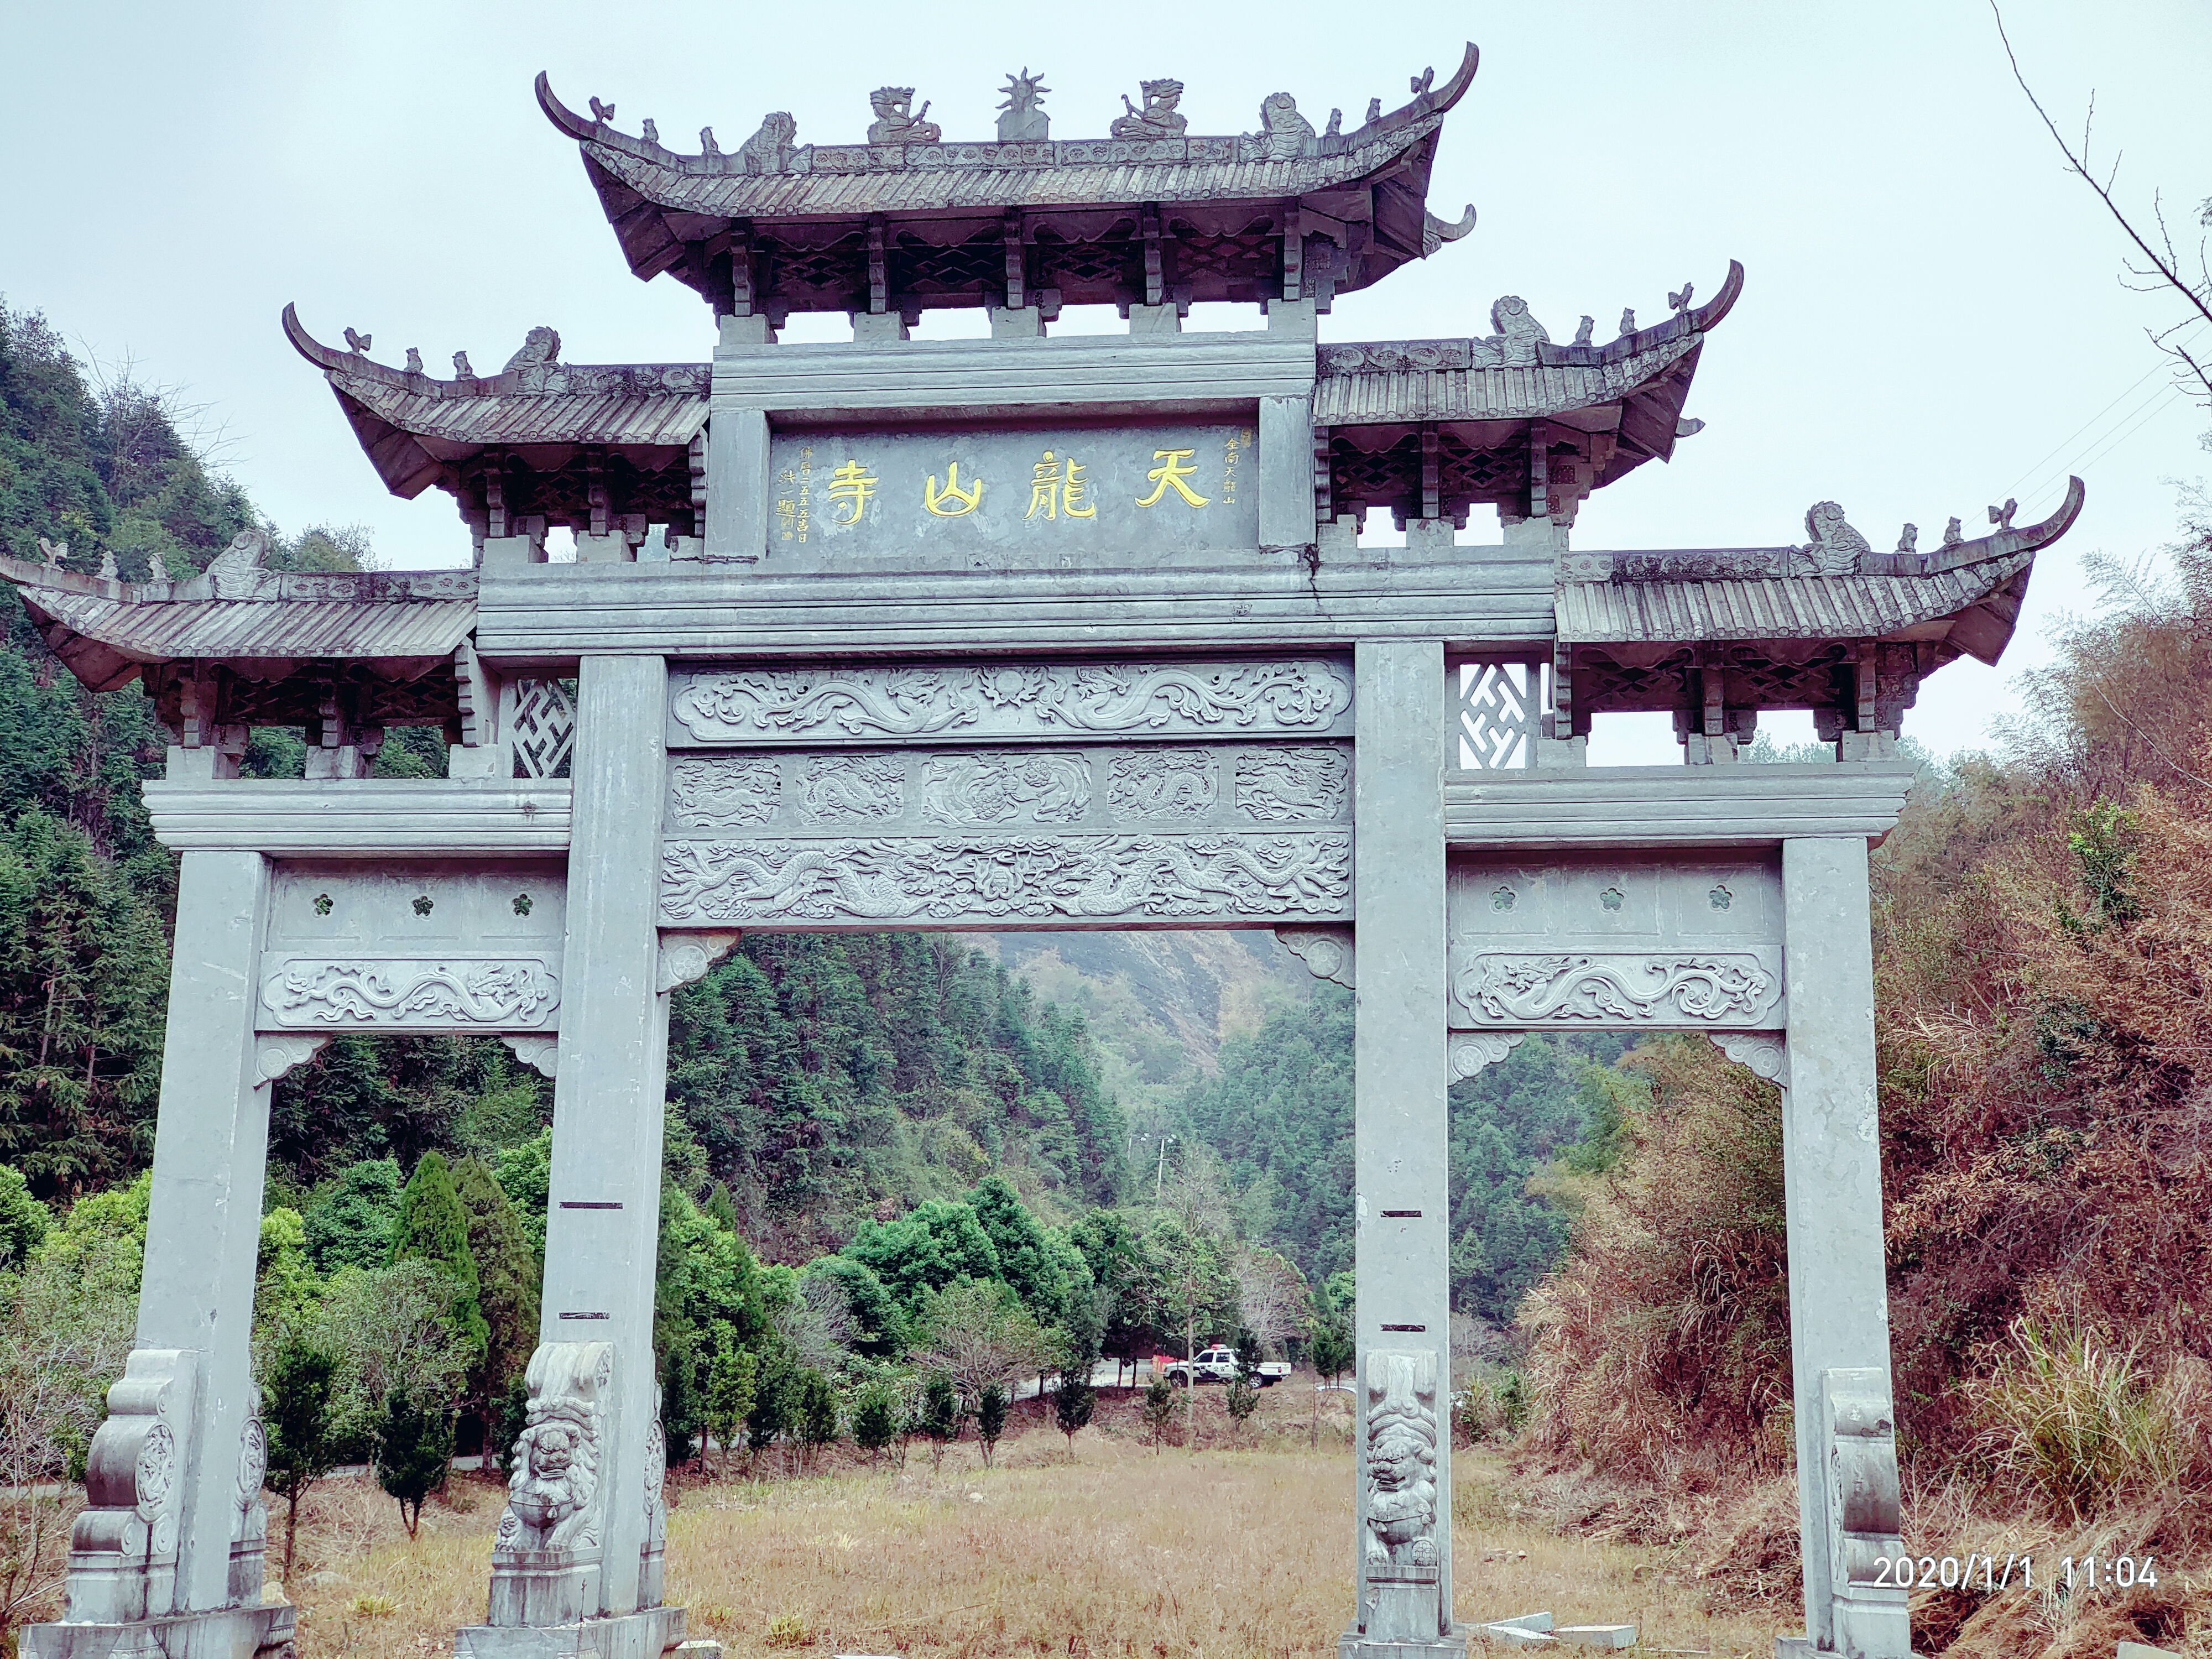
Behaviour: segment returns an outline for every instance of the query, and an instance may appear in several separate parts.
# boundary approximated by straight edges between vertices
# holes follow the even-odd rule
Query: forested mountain
[[[1308,1008],[1273,1014],[1255,1035],[1224,1044],[1218,1075],[1193,1087],[1176,1106],[1175,1127],[1220,1158],[1246,1232],[1287,1253],[1316,1283],[1352,1267],[1354,1249],[1353,1000],[1349,992],[1322,983]],[[1449,1122],[1453,1304],[1456,1311],[1492,1322],[1509,1321],[1523,1292],[1559,1257],[1567,1237],[1567,1215],[1555,1202],[1526,1192],[1530,1176],[1597,1127],[1620,1079],[1606,1070],[1623,1046],[1618,1040],[1529,1036],[1498,1063],[1451,1088]]]

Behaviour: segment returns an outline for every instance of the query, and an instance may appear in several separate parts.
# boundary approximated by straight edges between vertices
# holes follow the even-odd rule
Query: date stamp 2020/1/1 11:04
[[[2158,1581],[2154,1556],[2064,1556],[2039,1570],[2032,1554],[2009,1553],[2001,1559],[1991,1553],[1968,1553],[1963,1555],[1922,1556],[1902,1555],[1878,1559],[1875,1576],[1867,1582],[1879,1588],[1921,1589],[1965,1587],[2002,1590],[2017,1580],[2025,1589],[2034,1589],[2040,1577],[2044,1587],[2068,1594],[2154,1586]]]

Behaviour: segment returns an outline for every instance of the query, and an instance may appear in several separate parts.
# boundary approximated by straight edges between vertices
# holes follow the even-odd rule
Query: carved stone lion
[[[1294,96],[1285,91],[1267,94],[1261,106],[1260,148],[1267,160],[1281,161],[1295,159],[1304,153],[1316,135],[1315,127],[1298,111]]]
[[[763,117],[760,127],[737,151],[746,173],[776,173],[783,172],[789,163],[797,127],[794,117],[787,112],[770,112]]]
[[[591,1502],[596,1492],[596,1444],[583,1425],[557,1417],[527,1426],[520,1439],[515,1471],[511,1479],[509,1504],[499,1529],[498,1547],[511,1549],[560,1549],[595,1542],[586,1533],[593,1518]]]
[[[1822,575],[1848,574],[1856,571],[1860,556],[1872,550],[1865,538],[1847,522],[1842,507],[1832,500],[1814,504],[1807,513],[1806,527],[1812,542],[1802,550],[1816,574]]]
[[[1369,1355],[1366,1468],[1368,1481],[1366,1561],[1370,1570],[1395,1565],[1429,1565],[1434,1564],[1432,1536],[1437,1514],[1437,1425],[1435,1407],[1434,1361],[1427,1356],[1408,1352],[1378,1352]]]

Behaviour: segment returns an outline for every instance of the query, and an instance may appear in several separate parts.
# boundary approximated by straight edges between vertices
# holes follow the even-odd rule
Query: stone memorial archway
[[[658,1656],[684,1631],[662,1592],[664,1449],[650,1336],[669,995],[748,930],[1265,927],[1358,996],[1358,1538],[1343,1659],[1464,1654],[1449,1512],[1447,1087],[1534,1029],[1701,1030],[1784,1088],[1808,1651],[1905,1655],[1902,1606],[1869,1582],[1898,1526],[1872,1059],[1865,848],[1893,823],[1909,775],[1890,756],[1920,677],[1963,653],[1995,659],[2038,549],[2072,523],[2081,489],[2045,523],[1882,555],[1823,502],[1801,545],[1628,554],[1569,550],[1580,500],[1674,446],[1696,360],[1743,281],[1654,326],[1559,346],[1514,295],[1460,339],[1322,344],[1319,313],[1472,228],[1424,205],[1439,129],[1474,75],[1474,52],[1397,110],[1320,133],[1278,94],[1256,134],[1188,136],[1164,82],[1103,140],[1052,142],[1033,87],[1001,143],[951,143],[886,95],[866,146],[802,146],[777,114],[738,151],[682,155],[539,98],[571,138],[639,276],[673,273],[710,302],[718,342],[711,364],[570,365],[540,327],[496,375],[391,368],[285,328],[327,380],[390,488],[447,490],[473,533],[473,570],[313,576],[269,572],[251,532],[193,581],[142,583],[5,560],[51,645],[96,690],[142,677],[178,741],[147,801],[182,867],[147,1262],[136,1347],[94,1447],[63,1620],[26,1632],[30,1655],[248,1656],[286,1648],[292,1610],[260,1602],[261,1443],[247,1353],[270,1084],[338,1030],[491,1033],[556,1081],[543,1314],[519,1475],[492,1553],[486,1622],[459,1632],[459,1654]],[[1688,765],[1606,772],[1582,764],[1594,714],[1671,709]],[[1762,708],[1812,708],[1837,765],[1732,765]],[[450,777],[402,782],[368,775],[387,726],[442,726]],[[242,781],[236,761],[254,724],[307,730],[305,781]],[[909,341],[910,318],[956,303],[988,311],[989,340]],[[1123,337],[1050,337],[1060,305],[1109,301],[1131,319]],[[850,343],[778,345],[791,310],[848,311]],[[1183,335],[1190,303],[1259,302],[1264,328]],[[1475,507],[1496,508],[1503,545],[1455,543]],[[1405,525],[1402,548],[1359,538],[1374,507]],[[546,562],[549,526],[574,532],[577,562]]]

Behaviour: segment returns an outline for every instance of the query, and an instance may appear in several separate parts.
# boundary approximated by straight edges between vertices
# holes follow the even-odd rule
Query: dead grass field
[[[1218,1392],[1200,1391],[1199,1449],[1144,1443],[1133,1401],[1103,1400],[1099,1422],[1074,1448],[1025,1408],[988,1470],[972,1442],[951,1447],[939,1469],[918,1449],[902,1472],[848,1463],[805,1479],[673,1481],[667,1595],[690,1609],[691,1634],[719,1640],[732,1656],[820,1659],[838,1654],[896,1654],[927,1659],[1025,1654],[1115,1656],[1127,1659],[1257,1659],[1330,1653],[1352,1605],[1349,1422],[1339,1394],[1311,1449],[1310,1395],[1289,1387],[1267,1392],[1258,1431],[1231,1447]],[[390,1502],[368,1481],[330,1481],[309,1497],[292,1592],[301,1607],[301,1655],[389,1659],[450,1651],[454,1627],[482,1619],[490,1534],[503,1494],[496,1484],[456,1475],[446,1500],[427,1506],[421,1536],[406,1540]],[[1459,1616],[1476,1620],[1549,1608],[1562,1623],[1636,1621],[1652,1652],[1770,1655],[1778,1620],[1765,1608],[1706,1616],[1708,1586],[1664,1550],[1563,1539],[1534,1514],[1516,1518],[1502,1460],[1477,1449],[1455,1457]]]

